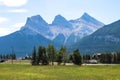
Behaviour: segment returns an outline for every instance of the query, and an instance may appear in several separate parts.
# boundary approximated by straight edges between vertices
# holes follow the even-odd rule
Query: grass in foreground
[[[73,65],[71,66],[34,66],[23,64],[0,64],[0,80],[120,80],[120,67],[119,65],[113,66],[82,66],[82,67]]]

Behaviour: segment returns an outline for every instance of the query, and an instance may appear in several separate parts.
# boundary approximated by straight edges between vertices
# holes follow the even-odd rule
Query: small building
[[[101,53],[95,53],[94,55],[93,53],[92,59],[96,59],[96,60],[100,58],[101,57]]]
[[[88,61],[90,62],[88,63],[93,64],[97,64],[99,62],[97,60],[93,59]]]

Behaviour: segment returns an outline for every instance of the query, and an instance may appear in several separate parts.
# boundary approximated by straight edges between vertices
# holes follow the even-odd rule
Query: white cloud
[[[8,20],[8,19],[4,17],[0,17],[0,23],[7,22]]]
[[[18,23],[13,25],[12,25],[9,27],[0,27],[0,36],[4,36],[14,32],[18,30],[20,30],[20,28],[26,23]]]
[[[0,4],[3,4],[9,7],[19,7],[24,5],[29,1],[27,0],[0,0]]]
[[[0,28],[0,36],[2,36],[6,35],[10,33],[10,30],[5,28]]]
[[[2,1],[0,0],[0,5],[3,5]]]
[[[11,26],[13,29],[18,30],[23,26],[24,26],[25,23],[23,22],[19,23],[17,23]]]
[[[8,12],[20,13],[22,13],[29,12],[25,9],[11,9],[13,10],[8,10]]]

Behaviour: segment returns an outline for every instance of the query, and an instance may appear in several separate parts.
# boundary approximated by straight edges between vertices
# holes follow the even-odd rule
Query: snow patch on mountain
[[[63,34],[66,38],[67,37],[71,34],[71,30],[67,28],[61,28],[56,26],[52,26],[50,29],[51,31],[54,35],[53,39],[54,38],[59,34]]]
[[[85,12],[82,16],[82,17],[79,18],[74,20],[69,20],[71,21],[66,20],[63,16],[59,15],[55,16],[54,20],[53,20],[52,24],[49,24],[39,15],[34,16],[30,17],[27,18],[27,22],[26,22],[25,26],[22,27],[21,30],[22,31],[27,34],[30,35],[39,35],[39,34],[43,36],[48,39],[52,40],[56,38],[59,34],[63,34],[65,38],[65,43],[66,43],[69,37],[73,34],[74,34],[74,42],[77,42],[79,39],[92,33],[104,25],[104,24],[98,21],[86,13]]]
[[[77,19],[68,21],[72,24],[72,25],[74,29],[73,32],[76,36],[78,36],[82,38],[83,37],[91,34],[97,30],[98,29],[102,27],[103,26],[105,25],[99,21],[98,21],[86,13],[84,13],[82,17],[81,17]]]

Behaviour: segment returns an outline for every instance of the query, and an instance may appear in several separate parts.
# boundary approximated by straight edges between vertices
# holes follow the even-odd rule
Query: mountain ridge
[[[119,47],[120,43],[120,33],[119,35],[120,29],[120,20],[116,21],[110,24],[106,25],[103,27],[99,29],[92,34],[82,39],[74,45],[76,45],[77,46],[75,47],[80,49],[82,53],[92,53],[107,52],[116,52],[120,51],[120,45]]]
[[[0,48],[2,53],[6,53],[10,51],[12,45],[15,48],[16,52],[22,55],[23,54],[30,53],[30,52],[33,47],[34,46],[38,47],[40,45],[47,46],[49,44],[54,44],[55,46],[55,47],[59,48],[59,47],[64,45],[69,46],[73,44],[78,41],[80,39],[92,33],[95,30],[91,30],[91,31],[89,34],[89,28],[91,27],[95,27],[96,30],[97,29],[100,27],[96,27],[97,25],[92,25],[88,23],[89,24],[84,23],[81,21],[79,22],[83,25],[77,25],[79,26],[75,27],[74,26],[79,23],[75,23],[74,24],[60,15],[57,15],[54,19],[53,23],[49,24],[39,15],[35,15],[35,16],[28,17],[26,23],[20,30],[6,36],[2,37],[0,37]],[[88,27],[84,29],[88,29],[88,32],[86,32],[83,30],[81,30],[81,27]],[[102,22],[101,25],[99,25],[100,26],[104,25]],[[1,47],[4,46],[4,49]],[[86,22],[85,19],[84,22]],[[56,19],[57,17],[57,21]],[[12,39],[11,37],[12,35]],[[4,52],[5,51],[7,52]]]

